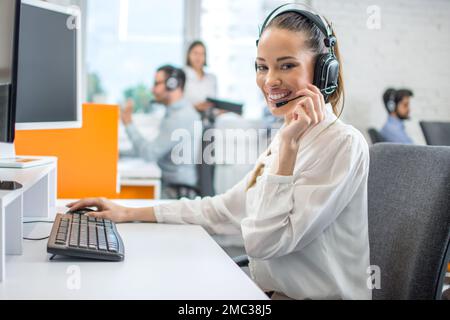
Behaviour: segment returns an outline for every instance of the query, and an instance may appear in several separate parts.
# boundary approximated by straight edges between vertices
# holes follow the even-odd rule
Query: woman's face
[[[293,111],[297,101],[293,101],[282,107],[277,108],[276,103],[286,101],[297,97],[299,90],[306,88],[307,84],[312,84],[314,73],[314,54],[304,46],[305,39],[303,33],[276,28],[270,28],[265,30],[259,42],[256,61],[257,71],[257,84],[262,91],[272,114],[275,116],[285,116]]]
[[[193,68],[198,70],[203,68],[205,64],[206,59],[206,55],[205,48],[201,45],[197,45],[191,49],[189,56],[189,59],[190,63]]]

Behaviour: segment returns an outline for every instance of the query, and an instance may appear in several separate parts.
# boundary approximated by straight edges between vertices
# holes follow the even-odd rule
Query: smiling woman
[[[125,208],[103,199],[87,199],[71,204],[72,211],[87,206],[97,206],[100,211],[90,216],[122,221],[144,221],[164,223],[186,223],[202,225],[212,233],[221,234],[242,233],[246,251],[250,258],[250,271],[255,282],[266,292],[275,292],[274,297],[285,297],[296,299],[371,299],[371,289],[368,285],[369,249],[367,214],[367,185],[369,166],[368,145],[360,132],[338,119],[339,103],[343,93],[343,81],[339,68],[339,58],[336,50],[337,39],[325,19],[307,7],[296,4],[279,7],[267,19],[258,43],[257,64],[257,83],[264,95],[270,110],[273,114],[284,117],[285,123],[266,152],[261,155],[255,168],[240,182],[224,194],[211,198],[175,201],[152,208]],[[297,96],[302,97],[286,103]]]

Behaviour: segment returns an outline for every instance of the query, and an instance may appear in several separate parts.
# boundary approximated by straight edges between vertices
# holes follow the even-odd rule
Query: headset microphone
[[[337,86],[330,86],[324,89],[320,90],[323,95],[330,94],[330,92],[333,93],[337,88]],[[290,100],[285,101],[278,103],[276,103],[276,107],[279,108],[284,106],[290,102],[304,97],[303,95],[301,96],[299,96]]]
[[[295,98],[285,101],[274,104],[276,105],[276,108],[278,108],[282,107],[286,105],[290,102],[304,97],[303,95],[301,96],[299,96]]]

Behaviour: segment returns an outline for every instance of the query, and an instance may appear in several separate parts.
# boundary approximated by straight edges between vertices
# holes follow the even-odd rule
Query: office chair
[[[199,196],[202,197],[215,196],[214,185],[214,165],[204,164],[198,164],[197,169],[198,179],[197,186],[191,186],[183,184],[170,184],[169,187],[175,190],[178,199],[183,198],[194,199]]]
[[[214,163],[210,164],[206,163],[202,153],[200,159],[202,159],[201,163],[197,166],[198,180],[198,188],[201,197],[213,196],[215,195],[214,184],[214,173],[215,167]],[[205,132],[209,130],[214,129],[215,125],[213,120],[209,119],[208,121],[203,121],[203,132],[202,137],[205,136]],[[202,138],[202,149],[199,151],[202,152],[211,144],[215,144],[213,136],[211,141],[206,141]],[[212,156],[214,157],[214,153]]]
[[[369,135],[371,139],[373,145],[374,144],[379,143],[386,142],[385,138],[379,133],[379,131],[373,128],[369,128],[368,131]]]
[[[450,256],[450,148],[442,147],[413,146],[393,144],[379,144],[370,148],[371,160],[368,187],[368,202],[369,234],[371,254],[371,264],[379,267],[381,271],[381,289],[373,289],[373,299],[441,299],[444,278]]]
[[[215,196],[214,183],[214,176],[215,164],[207,164],[203,158],[203,151],[207,148],[209,144],[213,144],[215,140],[209,141],[204,141],[203,139],[205,131],[213,128],[214,124],[210,122],[204,121],[203,124],[202,144],[202,148],[199,150],[201,159],[200,164],[196,164],[197,178],[197,186],[190,186],[182,184],[171,184],[170,187],[174,189],[176,192],[178,199],[185,197],[191,199],[193,199],[198,196],[202,197]]]
[[[176,198],[177,199],[185,198],[190,199],[195,199],[196,197],[200,196],[200,192],[197,187],[192,186],[183,184],[169,184],[168,187],[174,190]]]
[[[439,299],[447,297],[442,294],[443,283],[450,255],[450,148],[400,145],[394,144],[379,144],[371,147],[371,160],[368,187],[368,205],[369,233],[371,256],[371,265],[379,266],[381,271],[381,289],[373,290],[373,299]],[[248,256],[240,256],[233,259],[239,267],[248,266]]]
[[[419,123],[421,127],[426,141],[428,145],[441,146],[450,146],[450,122],[426,122],[424,121]]]

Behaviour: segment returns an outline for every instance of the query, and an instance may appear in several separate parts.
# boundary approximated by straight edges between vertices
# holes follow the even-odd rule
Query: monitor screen
[[[12,0],[0,1],[0,143],[12,143],[14,139],[14,113],[12,109],[11,98],[11,84],[13,80],[13,63],[14,41],[16,2]]]
[[[14,18],[14,1],[0,1],[0,84],[11,83],[12,79],[12,64],[13,42]]]
[[[78,13],[70,8],[55,6],[44,2],[32,0],[22,0],[20,16],[18,43],[18,61],[16,89],[16,121],[18,129],[30,129],[71,128],[81,126],[80,82],[79,47],[79,27],[71,23],[72,16]]]

